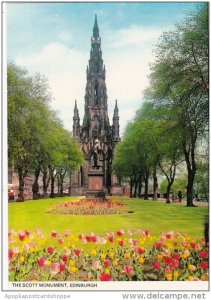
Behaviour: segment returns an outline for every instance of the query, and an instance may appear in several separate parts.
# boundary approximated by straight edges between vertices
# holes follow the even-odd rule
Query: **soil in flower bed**
[[[86,215],[100,215],[119,214],[124,214],[129,212],[128,210],[128,206],[123,203],[122,201],[109,199],[108,201],[101,201],[93,199],[82,199],[78,201],[71,201],[63,203],[58,203],[52,206],[48,211],[48,213],[55,214]]]

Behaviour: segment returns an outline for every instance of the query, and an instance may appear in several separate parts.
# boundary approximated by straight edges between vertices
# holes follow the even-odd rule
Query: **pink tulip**
[[[132,276],[134,273],[134,271],[132,267],[128,265],[125,265],[124,267],[124,271],[127,276]]]

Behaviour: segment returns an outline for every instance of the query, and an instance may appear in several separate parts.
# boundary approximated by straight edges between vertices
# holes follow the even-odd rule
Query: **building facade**
[[[80,122],[79,112],[76,100],[75,103],[73,121],[73,136],[78,142],[84,155],[84,165],[71,176],[71,194],[85,195],[88,188],[88,172],[101,172],[103,176],[103,188],[105,193],[121,194],[121,190],[118,186],[118,182],[112,172],[112,164],[114,149],[120,139],[119,132],[119,114],[116,100],[113,116],[112,125],[110,125],[108,114],[108,101],[106,85],[106,69],[102,59],[101,40],[99,33],[99,29],[97,21],[97,17],[96,15],[93,30],[93,34],[91,38],[91,46],[90,57],[87,68],[86,73],[87,80],[85,92],[85,98],[84,117],[81,125]]]

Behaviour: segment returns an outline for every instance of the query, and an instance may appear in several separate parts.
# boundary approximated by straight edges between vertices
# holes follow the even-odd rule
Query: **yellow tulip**
[[[193,276],[188,276],[188,280],[191,281],[193,281]]]
[[[173,276],[176,281],[179,275],[178,271],[174,270],[173,275]]]
[[[78,268],[74,266],[70,267],[70,272],[72,273],[76,273],[78,270]]]
[[[46,260],[48,261],[45,261],[45,265],[50,266],[51,265],[51,261],[50,260]]]
[[[182,253],[181,257],[184,259],[186,259],[188,256],[188,254],[186,253]]]
[[[143,257],[139,257],[139,263],[142,264],[143,264],[145,260],[144,259]]]
[[[102,253],[101,256],[102,259],[105,259],[106,258],[106,254]]]
[[[167,281],[172,281],[172,273],[167,273],[166,275]]]
[[[157,256],[158,260],[162,260],[163,259],[163,255],[159,254]]]
[[[188,266],[188,270],[192,272],[196,270],[196,266],[189,264]]]
[[[130,253],[126,252],[128,253],[125,253],[124,257],[125,259],[129,259],[131,257]]]
[[[110,271],[107,267],[104,271],[104,274],[110,274]]]
[[[24,256],[20,256],[19,260],[21,264],[22,263],[26,260],[25,259]]]
[[[94,248],[91,252],[91,255],[94,256],[98,253],[97,252]]]
[[[115,267],[118,266],[118,261],[114,260],[113,263],[114,268]]]
[[[109,258],[113,259],[115,255],[113,252],[109,252]]]
[[[70,266],[74,266],[75,262],[73,260],[69,260],[68,263]]]

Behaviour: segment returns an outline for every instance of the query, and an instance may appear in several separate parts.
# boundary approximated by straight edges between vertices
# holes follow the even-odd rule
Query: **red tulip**
[[[30,234],[31,233],[25,230],[25,235],[28,237]]]
[[[199,253],[199,257],[202,258],[207,259],[208,257],[208,251],[202,251],[200,252]]]
[[[14,252],[11,250],[9,250],[8,255],[10,261],[14,255]]]
[[[114,242],[114,238],[113,235],[110,235],[108,238],[109,242],[113,243]]]
[[[111,264],[110,260],[104,260],[104,265],[107,267],[109,267]]]
[[[171,239],[172,235],[173,234],[168,233],[165,235],[167,239]]]
[[[123,234],[123,233],[120,229],[118,232],[117,230],[117,235],[120,236],[124,235]]]
[[[145,230],[145,235],[148,236],[150,235],[148,230]]]
[[[61,264],[59,266],[59,271],[61,272],[65,270],[65,265]]]
[[[55,238],[57,236],[57,232],[56,231],[52,231],[51,233],[51,237]]]
[[[145,252],[144,248],[137,248],[136,251],[139,255],[141,255]]]
[[[124,266],[124,271],[127,276],[132,276],[134,273],[134,271],[132,267],[127,265]]]
[[[84,235],[85,234],[79,234],[79,238],[80,240],[83,239]]]
[[[191,242],[190,245],[192,249],[196,249],[197,247],[196,243],[195,242]]]
[[[92,242],[97,242],[97,237],[96,236],[92,236],[91,239]]]
[[[154,249],[158,249],[157,250],[162,248],[162,243],[160,242],[155,242],[154,247],[156,248]]]
[[[45,263],[45,259],[43,256],[41,259],[40,257],[37,261],[37,263],[39,267],[43,267]]]
[[[173,252],[172,258],[176,260],[179,260],[180,258],[180,254],[175,252],[174,254]]]
[[[171,263],[172,267],[177,268],[179,265],[179,261],[176,259],[172,259]]]
[[[87,236],[84,238],[88,241],[86,242],[91,242],[91,236]]]
[[[19,235],[19,240],[22,241],[25,239],[25,232],[20,232]]]
[[[52,247],[48,247],[47,250],[47,251],[51,256],[54,252],[54,248]]]
[[[77,256],[79,256],[81,252],[82,251],[78,249],[74,249],[74,254]]]
[[[165,258],[164,256],[164,260],[166,264],[171,264],[172,263],[172,259],[170,257],[166,256]]]
[[[101,275],[100,273],[99,279],[100,277],[100,281],[110,281],[111,279],[110,274],[106,274],[102,273]]]
[[[200,263],[200,268],[204,270],[208,268],[208,262],[207,261],[203,261],[201,262]]]
[[[124,243],[123,239],[122,241],[121,239],[118,243],[119,246],[123,247]]]
[[[157,262],[154,262],[153,266],[155,270],[156,270],[160,269],[161,265],[160,262],[156,261]]]
[[[67,262],[68,258],[65,254],[63,257],[62,255],[62,260],[65,264]]]

